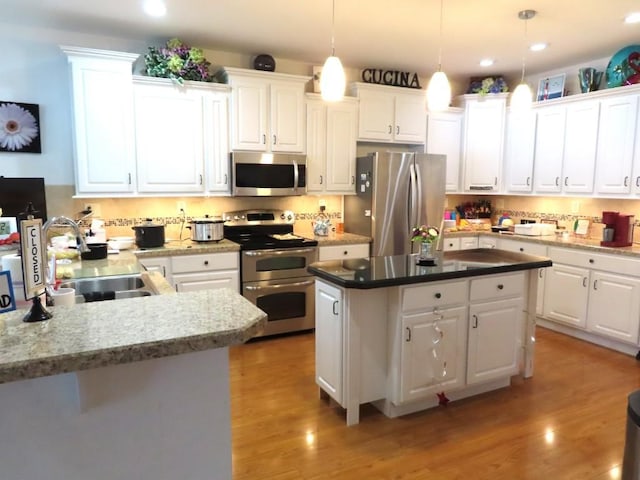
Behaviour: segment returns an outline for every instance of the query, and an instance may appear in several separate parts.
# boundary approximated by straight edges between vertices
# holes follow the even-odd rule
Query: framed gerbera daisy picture
[[[25,153],[41,153],[41,143],[39,109],[38,104],[21,103],[4,101],[0,100],[0,152]]]

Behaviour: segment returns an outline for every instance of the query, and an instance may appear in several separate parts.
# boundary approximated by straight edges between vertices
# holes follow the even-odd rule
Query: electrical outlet
[[[578,201],[572,201],[571,204],[571,213],[575,214],[579,213],[580,207],[580,202]]]
[[[184,201],[177,201],[177,210],[178,214],[186,213],[186,202]]]
[[[84,206],[84,211],[86,211],[90,210],[92,213],[92,217],[95,218],[101,217],[101,209],[100,204],[96,203],[85,203]]]

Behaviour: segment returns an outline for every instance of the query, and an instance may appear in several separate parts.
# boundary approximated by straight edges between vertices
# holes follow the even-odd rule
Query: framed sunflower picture
[[[39,109],[38,104],[21,103],[5,101],[0,100],[0,152],[21,153],[41,153],[41,139]]]

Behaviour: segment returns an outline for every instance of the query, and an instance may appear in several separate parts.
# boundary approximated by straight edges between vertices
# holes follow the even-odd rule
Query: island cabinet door
[[[548,319],[584,329],[586,328],[587,307],[589,291],[589,279],[590,273],[588,269],[558,263],[554,263],[552,267],[547,269],[544,288],[543,316]]]
[[[399,396],[394,403],[402,403],[426,398],[444,390],[451,390],[464,385],[467,307],[461,306],[427,313],[416,313],[402,316],[400,384]]]
[[[316,325],[315,333],[316,351],[316,382],[318,386],[340,404],[343,405],[343,359],[342,355],[343,349],[343,305],[344,294],[342,290],[317,279],[315,283],[316,294],[315,303]]]
[[[471,304],[469,312],[469,330],[467,364],[467,384],[474,384],[507,377],[517,373],[519,354],[522,344],[522,328],[524,303],[522,297],[477,304]]]

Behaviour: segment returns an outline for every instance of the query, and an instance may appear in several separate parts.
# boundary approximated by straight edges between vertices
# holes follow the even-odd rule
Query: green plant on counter
[[[163,48],[149,47],[149,52],[144,56],[147,75],[153,77],[170,78],[181,85],[187,80],[210,82],[214,80],[209,70],[211,63],[205,59],[202,49],[190,47],[179,40],[175,38],[168,41]]]
[[[438,238],[439,234],[439,230],[435,227],[422,225],[422,226],[413,228],[412,233],[411,241],[415,242],[426,243],[431,243],[435,242]]]

